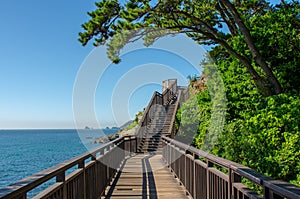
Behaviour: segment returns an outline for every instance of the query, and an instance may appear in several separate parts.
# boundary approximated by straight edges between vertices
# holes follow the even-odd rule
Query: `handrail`
[[[144,126],[145,122],[146,118],[147,120],[148,113],[152,105],[157,104],[163,105],[165,101],[157,100],[157,98],[163,99],[165,95],[167,95],[168,92],[172,91],[172,92],[176,91],[176,88],[173,87],[177,87],[177,82],[173,82],[171,86],[168,88],[161,94],[159,92],[155,91],[152,96],[150,101],[149,101],[148,105],[145,110],[143,115],[139,123],[139,127]]]
[[[147,116],[150,109],[152,105],[157,104],[161,104],[163,103],[159,101],[158,102],[157,97],[162,98],[162,96],[159,92],[155,91],[153,94],[149,103],[145,110],[143,115],[139,123],[139,126],[144,126],[145,120],[146,118],[147,120]]]
[[[177,85],[177,79],[169,79],[165,81],[163,81],[163,83],[167,81],[169,82],[172,81],[171,85],[167,85],[169,86],[166,88],[165,89],[162,93],[163,95],[167,92],[167,88],[168,89],[170,89],[174,91],[175,88],[176,90],[178,86]]]
[[[163,100],[163,105],[169,104],[168,103],[173,97],[177,92],[177,81],[174,81],[167,89],[166,88],[162,94]]]
[[[139,123],[137,133],[136,132],[137,140],[137,145],[139,145],[143,136],[144,127],[147,126],[151,119],[149,116],[149,112],[151,107],[155,104],[159,104],[162,105],[163,103],[163,99],[162,94],[158,93],[160,92],[155,91],[153,94],[151,99],[147,106],[141,119]]]
[[[137,138],[137,141],[138,145],[140,144],[143,136],[142,134],[143,134],[145,129],[142,127],[146,127],[151,121],[151,119],[149,116],[149,111],[152,106],[156,104],[163,105],[164,105],[168,104],[171,99],[173,98],[177,91],[177,81],[175,81],[161,94],[156,91],[154,92],[150,101],[144,112],[144,113],[139,123],[138,129],[136,134]]]
[[[190,96],[187,96],[188,90],[188,88],[186,87],[178,87],[178,93],[177,100],[175,104],[174,112],[173,113],[170,124],[167,135],[168,134],[172,138],[174,138],[176,133],[175,124],[176,115],[178,110],[181,105],[181,103],[185,102],[188,98]]]
[[[125,137],[121,137],[105,144],[99,148],[95,149],[90,152],[84,153],[78,156],[65,161],[52,167],[25,178],[17,182],[5,187],[0,189],[0,199],[27,198],[27,193],[42,184],[48,181],[54,177],[56,177],[56,183],[47,189],[51,190],[53,195],[59,193],[63,195],[61,198],[67,198],[67,184],[70,186],[69,189],[72,189],[72,185],[75,186],[74,183],[80,183],[82,185],[88,182],[84,181],[93,175],[99,174],[101,172],[106,174],[101,174],[102,179],[97,179],[95,185],[91,186],[97,186],[98,184],[97,191],[95,188],[96,193],[89,193],[98,198],[102,195],[106,187],[106,185],[113,176],[117,168],[125,158],[125,152],[128,148],[130,153],[131,146],[125,148],[126,142],[133,142],[133,144],[129,143],[129,145],[135,145],[135,139],[125,139]],[[76,176],[72,173],[66,176],[66,170],[78,165],[77,173]],[[105,165],[98,160],[106,159],[110,154],[115,158],[107,160],[111,164],[109,165]],[[95,173],[89,174],[85,172],[93,167],[95,170],[100,169],[99,173]],[[80,192],[82,197],[86,195],[85,187],[81,187],[82,190],[73,190]],[[78,182],[69,181],[66,179],[72,178],[72,177],[76,178]],[[87,163],[86,161],[91,158],[91,160]],[[116,168],[109,168],[109,166],[112,166]],[[105,169],[105,171],[100,171],[101,169]],[[122,153],[118,148],[122,149]]]
[[[258,193],[255,192],[244,185],[241,181],[242,177],[263,188],[263,198],[290,199],[300,199],[300,187],[291,184],[280,180],[274,180],[271,178],[242,165],[213,155],[170,138],[163,136],[162,139],[164,145],[163,150],[163,157],[182,183],[193,198],[213,198],[214,194],[222,192],[224,198],[228,199],[233,198],[243,198],[247,195],[247,198],[261,198]],[[214,165],[217,165],[227,170],[227,174],[215,168]],[[206,162],[201,161],[199,158],[205,159]]]
[[[180,102],[184,102],[188,100],[189,98],[189,93],[190,95],[189,91],[189,87],[187,87],[183,90],[182,94],[182,98],[181,96]]]
[[[175,129],[175,122],[177,111],[180,106],[180,101],[182,92],[180,89],[178,93],[178,98],[175,104],[175,106],[172,116],[170,124],[168,131],[168,135],[169,135],[173,138],[174,138],[175,134],[174,130],[175,131],[174,127]]]
[[[146,127],[150,122],[151,124],[151,119],[149,116],[149,112],[151,107],[156,104],[163,105],[164,105],[168,104],[171,99],[173,98],[177,91],[177,81],[175,81],[161,94],[156,91],[154,92],[150,101],[147,106],[141,119],[139,123],[137,133],[136,132],[137,139],[137,143],[139,146],[142,141],[143,134]]]

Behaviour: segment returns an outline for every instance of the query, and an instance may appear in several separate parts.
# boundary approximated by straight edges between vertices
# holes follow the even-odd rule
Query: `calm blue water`
[[[82,139],[81,140],[76,130],[0,130],[0,188],[22,179],[35,173],[41,171],[68,159],[78,155],[87,151],[86,145],[90,148],[94,148],[100,145],[92,144],[92,138],[103,136],[103,133],[108,134],[116,133],[117,129],[104,129],[101,134],[97,130],[90,130],[86,131],[86,134],[81,134]],[[85,145],[81,144],[85,142]]]

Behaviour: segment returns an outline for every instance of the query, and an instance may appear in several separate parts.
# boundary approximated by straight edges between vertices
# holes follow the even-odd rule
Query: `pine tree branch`
[[[231,12],[233,15],[235,21],[239,27],[244,37],[252,56],[256,62],[263,70],[268,80],[272,86],[274,90],[274,94],[278,94],[283,92],[282,88],[279,82],[269,67],[264,59],[260,54],[255,45],[253,41],[249,30],[243,22],[237,10],[231,3],[229,0],[220,0]]]

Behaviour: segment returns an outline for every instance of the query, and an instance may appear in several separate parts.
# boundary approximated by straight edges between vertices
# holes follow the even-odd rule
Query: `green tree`
[[[286,180],[299,185],[300,183],[300,166],[299,162],[300,158],[299,150],[300,136],[299,125],[300,121],[299,114],[300,97],[299,92],[299,71],[299,67],[300,54],[298,50],[300,44],[299,39],[299,27],[297,30],[297,22],[296,18],[299,8],[295,7],[288,7],[280,6],[273,11],[269,11],[261,16],[255,16],[250,20],[251,26],[254,29],[252,33],[254,39],[259,42],[258,49],[265,48],[260,52],[263,56],[267,57],[266,61],[269,62],[273,70],[281,81],[286,92],[278,95],[266,97],[262,97],[245,69],[239,66],[238,60],[224,51],[221,46],[215,47],[211,52],[211,56],[215,61],[222,76],[226,90],[227,104],[227,109],[226,124],[222,136],[212,152],[218,155],[250,167],[260,172],[264,173],[277,179]],[[235,48],[249,53],[239,37],[235,37],[232,41]],[[196,144],[200,147],[202,143],[200,139]]]
[[[219,45],[241,62],[261,90],[266,95],[278,94],[284,91],[278,79],[273,72],[270,64],[261,53],[257,43],[253,38],[252,33],[252,28],[249,24],[251,19],[256,16],[262,16],[267,12],[274,10],[266,1],[262,0],[233,1],[227,0],[195,0],[191,1],[183,0],[167,0],[154,2],[149,0],[140,1],[132,0],[122,5],[116,0],[105,0],[96,3],[97,9],[88,13],[91,19],[82,25],[84,31],[80,33],[79,41],[85,46],[90,40],[94,40],[94,45],[104,45],[109,39],[108,48],[108,56],[116,63],[120,61],[118,54],[120,49],[129,42],[133,42],[140,38],[144,38],[146,46],[150,45],[157,39],[167,34],[184,33],[200,44]],[[239,37],[247,49],[248,54],[234,48],[231,40],[235,37]]]

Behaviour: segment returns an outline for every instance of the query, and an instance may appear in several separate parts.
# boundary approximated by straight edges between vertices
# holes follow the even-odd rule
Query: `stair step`
[[[160,140],[160,138],[147,138],[143,141],[146,142],[159,142]]]
[[[138,151],[142,153],[145,152],[153,152],[157,153],[157,152],[161,153],[162,152],[163,144],[161,141],[161,136],[164,135],[169,135],[168,132],[171,125],[171,122],[172,118],[175,108],[175,104],[173,104],[177,99],[178,98],[174,95],[172,98],[168,99],[168,104],[164,106],[153,106],[148,113],[150,114],[150,118],[149,122],[146,127],[144,125],[145,130],[144,130],[143,134],[141,134],[142,137],[140,145],[138,147]]]

